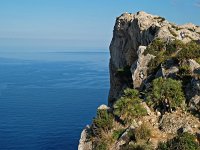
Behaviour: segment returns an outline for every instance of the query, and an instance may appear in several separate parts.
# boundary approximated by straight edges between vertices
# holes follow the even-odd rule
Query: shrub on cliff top
[[[139,92],[133,89],[126,89],[124,93],[124,96],[122,97],[118,100],[116,102],[114,105],[114,114],[121,118],[125,123],[132,123],[133,119],[142,116],[146,115],[147,113],[146,109],[141,105],[142,100],[137,96],[139,96]]]
[[[200,150],[200,146],[195,140],[195,136],[188,133],[183,133],[174,138],[170,140],[165,143],[160,143],[157,149],[158,150]]]
[[[101,136],[101,133],[102,131],[107,132],[113,128],[114,119],[113,115],[106,110],[99,110],[98,109],[96,118],[93,119],[92,128],[92,133],[96,136]]]
[[[174,108],[182,106],[185,100],[184,94],[182,89],[182,85],[180,81],[174,80],[170,78],[165,79],[163,78],[158,78],[154,80],[153,81],[151,90],[148,94],[147,92],[147,98],[148,104],[154,106],[154,107],[158,107],[162,104],[165,99],[168,99],[171,107],[175,107]]]

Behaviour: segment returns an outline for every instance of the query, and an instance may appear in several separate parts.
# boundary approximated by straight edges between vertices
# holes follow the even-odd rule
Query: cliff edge
[[[165,18],[140,11],[135,14],[125,13],[116,19],[114,28],[112,41],[110,45],[110,89],[108,102],[108,106],[104,105],[100,106],[97,111],[97,115],[93,120],[92,124],[84,129],[81,135],[79,150],[138,150],[136,149],[149,150],[153,149],[162,150],[177,149],[196,150],[200,149],[199,143],[200,137],[200,27],[193,24],[178,25],[168,22]]]
[[[179,26],[175,24],[168,22],[165,18],[149,14],[142,11],[134,14],[125,13],[118,17],[116,21],[113,33],[113,37],[112,41],[110,45],[110,57],[111,55],[110,64],[110,86],[109,103],[110,107],[121,95],[123,90],[128,87],[140,88],[143,80],[145,80],[147,76],[145,67],[149,60],[151,56],[143,58],[141,61],[147,59],[147,62],[143,63],[139,63],[142,65],[140,70],[135,70],[137,67],[138,54],[139,56],[138,50],[140,46],[147,46],[155,39],[163,39],[164,41],[168,41],[176,39],[180,40],[186,43],[192,40],[190,39],[196,40],[200,40],[200,27],[192,24],[188,24]]]

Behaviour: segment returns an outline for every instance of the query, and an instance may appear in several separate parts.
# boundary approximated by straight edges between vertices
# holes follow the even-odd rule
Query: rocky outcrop
[[[135,61],[131,67],[132,78],[133,82],[133,88],[142,88],[141,86],[143,82],[147,77],[148,64],[150,61],[150,60],[154,58],[154,56],[149,54],[145,55],[144,56],[144,52],[146,48],[145,46],[139,46],[139,48],[137,52],[138,59]]]
[[[110,89],[108,102],[109,106],[101,105],[97,110],[104,110],[114,118],[110,120],[114,122],[112,129],[106,129],[101,138],[104,140],[109,140],[107,149],[115,150],[119,150],[126,145],[137,144],[135,133],[142,125],[146,125],[151,131],[151,136],[147,139],[147,143],[151,143],[152,149],[156,149],[159,143],[167,141],[175,137],[180,132],[187,132],[196,135],[200,135],[200,124],[199,119],[200,115],[198,116],[200,109],[200,65],[198,62],[200,61],[200,57],[192,59],[186,58],[188,59],[179,60],[177,55],[182,49],[175,47],[173,52],[169,56],[163,55],[167,50],[167,44],[182,40],[181,44],[187,43],[193,40],[200,43],[200,27],[192,24],[188,24],[179,26],[175,24],[170,23],[163,18],[158,16],[149,14],[141,11],[135,14],[125,13],[118,17],[115,24],[112,41],[110,45]],[[139,90],[138,98],[142,100],[141,105],[146,111],[146,115],[135,118],[127,126],[123,119],[114,114],[115,107],[112,106],[119,98],[123,98],[124,89],[131,88]],[[156,107],[151,106],[152,101],[148,101],[149,95],[145,93],[152,92],[153,83],[154,78],[159,78],[164,80],[167,78],[171,78],[177,80],[182,80],[183,84],[181,82],[180,89],[185,91],[182,94],[184,98],[184,105],[186,100],[187,107],[182,105],[177,108],[170,108],[170,99],[181,100],[176,95],[167,100],[166,97],[167,93],[160,98],[159,95],[163,92],[158,92],[155,96],[149,98],[161,100]],[[92,150],[95,145],[87,138],[90,130],[94,128],[93,124],[82,131],[79,147],[79,150]],[[156,39],[159,39],[165,43],[162,50],[158,52],[160,55],[153,54],[145,53]],[[159,56],[158,61],[149,74],[149,64]],[[113,140],[113,135],[117,134],[117,138]],[[194,113],[191,113],[183,109],[186,108]],[[97,136],[96,144],[98,144],[99,136]],[[127,104],[122,103],[123,108]],[[166,108],[167,104],[169,106],[168,111]],[[103,122],[108,121],[104,118]],[[107,114],[106,119],[110,116]],[[132,138],[129,134],[132,133]]]
[[[81,135],[81,139],[80,137],[79,143],[78,150],[92,150],[92,143],[89,139],[88,141],[88,130],[90,130],[90,127],[88,126],[82,131]]]
[[[168,21],[161,17],[154,15],[149,14],[141,11],[135,14],[125,13],[118,17],[116,21],[113,33],[113,37],[112,41],[110,45],[110,56],[111,54],[110,63],[110,84],[109,103],[110,107],[121,95],[124,88],[129,87],[134,87],[139,88],[143,80],[141,77],[145,79],[147,77],[141,73],[137,70],[144,70],[140,68],[145,67],[144,60],[145,60],[139,51],[141,50],[140,46],[146,46],[150,44],[155,38],[159,38],[166,41],[170,41],[174,39],[178,39],[184,41],[182,42],[187,42],[191,40],[200,40],[200,35],[199,33],[200,27],[196,26],[192,24],[188,24],[179,26],[168,22]],[[126,69],[126,73],[119,75],[117,71]],[[136,67],[139,61],[142,61],[142,66]],[[175,72],[177,68],[172,68],[169,70]],[[132,72],[128,72],[127,69],[130,70],[132,67]],[[150,60],[147,60],[146,64]]]
[[[198,118],[193,117],[191,114],[179,111],[171,113],[166,113],[162,118],[160,121],[160,127],[161,131],[162,131],[169,134],[175,134],[178,132],[176,131],[184,132],[188,132],[193,134],[197,132],[198,131],[199,133],[199,129],[198,129],[200,126]]]

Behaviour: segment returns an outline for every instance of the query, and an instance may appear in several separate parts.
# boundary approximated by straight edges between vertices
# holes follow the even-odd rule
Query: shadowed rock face
[[[128,87],[140,88],[142,81],[146,79],[145,70],[137,67],[146,67],[147,63],[144,65],[136,65],[136,68],[132,68],[132,72],[130,71],[132,66],[138,62],[143,62],[144,63],[146,58],[140,53],[138,53],[139,46],[146,46],[150,44],[155,38],[159,38],[165,41],[176,39],[182,40],[183,42],[187,42],[191,40],[191,39],[198,40],[200,39],[200,35],[198,33],[200,27],[196,26],[192,24],[188,24],[180,26],[170,23],[163,18],[158,16],[153,15],[144,12],[140,12],[133,14],[125,13],[118,17],[116,21],[113,33],[113,37],[112,41],[110,45],[110,82],[109,105],[111,106],[121,95],[123,90]],[[144,72],[144,75],[142,75],[142,79],[140,78],[141,74],[140,72]]]

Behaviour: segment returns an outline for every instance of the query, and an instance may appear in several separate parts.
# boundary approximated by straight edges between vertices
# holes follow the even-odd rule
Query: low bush
[[[153,150],[153,149],[151,145],[147,143],[142,143],[144,144],[131,144],[125,145],[120,149],[123,150]]]
[[[113,137],[113,139],[118,140],[122,135],[125,131],[125,129],[120,129],[118,130],[114,130],[112,135]]]
[[[98,110],[97,113],[97,117],[93,119],[92,128],[92,134],[95,136],[100,136],[101,138],[101,133],[103,132],[107,132],[113,128],[114,119],[113,115],[106,110]]]
[[[178,36],[173,30],[168,27],[168,29],[173,36],[176,37]]]
[[[132,123],[133,119],[146,115],[147,113],[146,109],[141,105],[142,100],[139,97],[139,92],[133,89],[126,89],[124,93],[125,93],[124,96],[122,96],[119,100],[118,99],[114,105],[114,114],[120,118],[126,123]]]
[[[160,23],[161,22],[162,22],[166,20],[164,17],[159,17],[161,16],[158,17],[154,17],[154,19],[158,19]]]
[[[142,140],[148,140],[149,139],[151,135],[151,131],[147,125],[146,124],[142,124],[140,127],[136,128],[135,133],[136,142],[137,141]]]
[[[124,95],[122,96],[129,98],[138,98],[139,96],[139,91],[134,89],[128,88],[124,90]]]
[[[179,40],[174,40],[168,43],[169,42],[164,42],[164,41],[160,39],[156,39],[148,46],[144,53],[145,55],[149,53],[155,56],[155,58],[150,61],[148,65],[148,74],[155,73],[162,63],[163,63],[167,60],[175,57],[175,56],[178,51],[179,50],[183,48],[184,46],[183,42],[182,42]]]
[[[104,141],[98,141],[98,142],[94,144],[94,150],[108,150],[108,144]]]
[[[168,99],[171,107],[177,108],[178,107],[182,106],[185,100],[184,94],[182,89],[182,85],[180,81],[174,80],[170,78],[165,79],[163,78],[158,78],[153,80],[151,91],[147,93],[147,103],[155,108],[160,107],[165,99]]]
[[[192,41],[188,43],[183,46],[182,50],[178,53],[176,57],[181,61],[181,60],[190,59],[199,59],[200,57],[200,46],[197,42],[193,41]]]
[[[157,149],[158,150],[200,150],[200,146],[195,140],[195,136],[188,133],[183,133],[174,138],[170,140],[165,143],[160,143]]]

